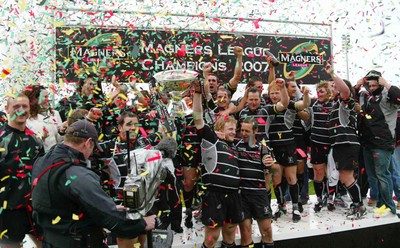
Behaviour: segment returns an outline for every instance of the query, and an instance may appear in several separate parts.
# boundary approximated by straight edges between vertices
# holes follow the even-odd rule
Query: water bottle
[[[265,156],[271,155],[269,156],[271,156],[273,160],[275,160],[274,157],[272,150],[266,145],[260,145],[262,146],[261,149],[261,155],[262,155],[261,159],[264,160]],[[264,172],[265,174],[269,173],[272,173],[272,166],[267,166],[264,168]]]

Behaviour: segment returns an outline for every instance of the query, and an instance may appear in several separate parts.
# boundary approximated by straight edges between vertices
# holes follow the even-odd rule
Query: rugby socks
[[[240,248],[254,248],[255,246],[254,242],[251,242],[250,244],[242,246],[241,244]]]
[[[314,180],[314,186],[315,192],[318,198],[318,201],[322,201],[322,193],[324,189],[324,185],[323,181]]]
[[[274,243],[273,242],[271,243],[262,243],[264,242],[260,243],[261,244],[260,248],[273,248],[274,247]]]
[[[291,198],[293,206],[296,205],[296,207],[298,202],[299,196],[299,187],[298,183],[297,183],[293,185],[289,185],[289,191]]]
[[[348,187],[347,187],[344,185],[346,188],[353,202],[354,203],[358,203],[362,202],[361,199],[361,195],[359,185],[358,185],[356,180]]]
[[[221,243],[221,248],[232,248],[236,247],[236,245],[234,241],[232,244],[228,244],[223,241]]]

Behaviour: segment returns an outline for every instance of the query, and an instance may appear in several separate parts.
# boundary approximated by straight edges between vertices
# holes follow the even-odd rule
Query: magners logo
[[[280,63],[284,64],[284,68],[283,72],[286,79],[290,71],[294,71],[296,76],[295,79],[300,79],[304,77],[309,74],[315,65],[322,65],[324,62],[323,56],[325,52],[318,54],[318,47],[315,43],[311,42],[305,42],[300,44],[295,47],[289,52],[279,52],[279,58]]]

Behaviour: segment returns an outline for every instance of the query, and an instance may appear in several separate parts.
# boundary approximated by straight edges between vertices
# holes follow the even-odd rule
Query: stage
[[[388,248],[400,246],[400,220],[398,216],[389,213],[377,217],[373,207],[368,207],[365,199],[365,206],[367,206],[367,213],[361,220],[348,220],[345,216],[346,209],[337,207],[335,211],[330,212],[325,208],[318,213],[314,212],[313,207],[316,200],[316,196],[311,196],[307,205],[304,205],[304,211],[302,214],[302,219],[297,223],[293,223],[291,217],[291,203],[288,204],[288,213],[272,223],[273,233],[276,248],[281,247],[288,248],[292,247],[341,248],[362,248],[369,247],[374,248],[383,247]],[[194,219],[194,227],[191,229],[184,228],[184,232],[180,234],[175,233],[172,248],[200,248],[204,238],[204,229],[202,225]],[[253,224],[253,241],[256,243],[260,241],[260,234],[258,230],[257,224]],[[29,239],[25,239],[24,248],[34,248],[33,244]],[[239,229],[236,232],[236,244],[240,245],[240,238]],[[272,206],[274,212],[277,207],[276,201],[273,199]],[[109,247],[117,248],[117,245]],[[217,247],[221,246],[219,242]]]
[[[400,220],[397,216],[390,213],[380,216],[375,213],[373,207],[368,207],[365,200],[365,206],[367,206],[367,213],[361,220],[348,220],[345,216],[346,209],[337,207],[335,211],[330,212],[325,208],[318,213],[314,212],[313,207],[316,200],[316,196],[311,196],[310,201],[304,207],[301,220],[297,223],[293,223],[291,217],[291,203],[288,204],[288,213],[272,223],[273,232],[273,236],[275,243],[275,247],[316,247],[320,248],[324,247],[353,247],[351,248],[360,247],[400,247]],[[173,245],[174,248],[191,248],[195,247],[200,248],[204,238],[204,230],[202,224],[195,221],[193,229],[184,229],[183,234],[175,234]],[[256,222],[253,226],[253,241],[256,243],[260,241],[260,235]],[[240,245],[240,237],[239,230],[236,231],[236,244]],[[278,207],[274,199],[271,207],[275,211]]]

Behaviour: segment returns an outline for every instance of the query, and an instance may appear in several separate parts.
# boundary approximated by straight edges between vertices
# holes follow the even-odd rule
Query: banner
[[[119,81],[126,82],[135,78],[140,82],[160,71],[176,69],[187,69],[201,72],[204,62],[212,62],[212,70],[219,78],[220,82],[227,82],[232,77],[236,62],[236,56],[233,51],[234,46],[243,46],[243,83],[247,82],[252,76],[259,76],[267,82],[269,68],[266,60],[267,50],[276,56],[280,63],[276,68],[276,76],[286,78],[290,71],[296,71],[296,79],[305,84],[315,84],[321,80],[328,78],[323,68],[331,55],[331,48],[330,39],[282,37],[276,36],[240,34],[236,33],[198,32],[172,30],[134,30],[127,28],[60,27],[56,29],[56,75],[58,81],[71,82],[77,82],[84,74],[90,71],[103,74],[109,81],[112,75],[116,75]]]

